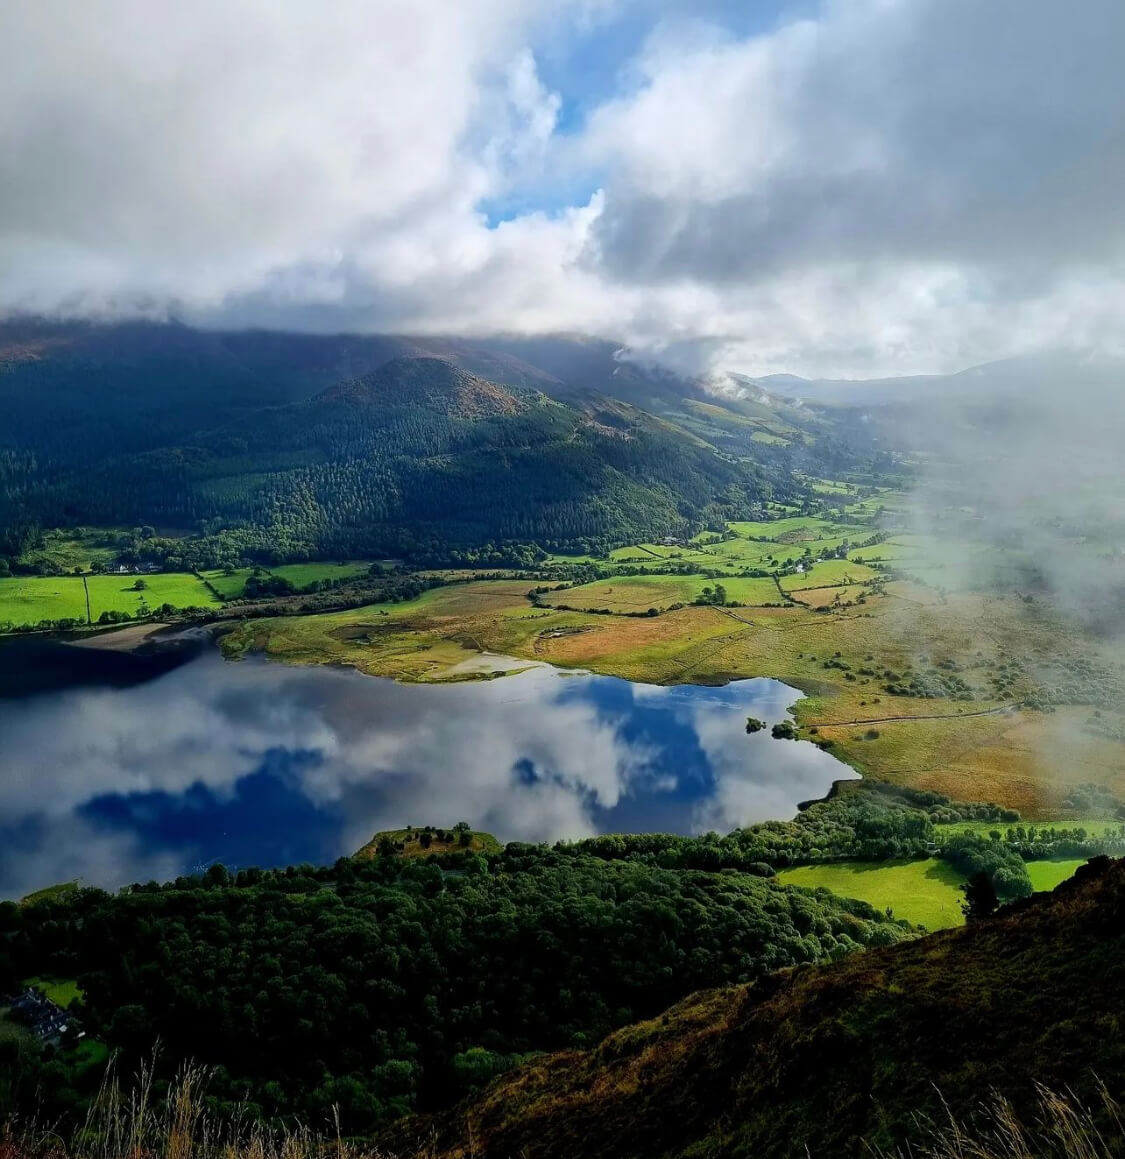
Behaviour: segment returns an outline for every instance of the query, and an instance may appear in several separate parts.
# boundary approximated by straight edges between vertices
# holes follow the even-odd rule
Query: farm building
[[[25,1026],[43,1042],[58,1047],[65,1032],[77,1023],[69,1014],[37,988],[29,987],[10,1001],[11,1016],[13,1020]]]

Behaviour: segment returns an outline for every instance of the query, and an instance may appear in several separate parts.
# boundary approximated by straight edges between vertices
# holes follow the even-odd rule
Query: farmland
[[[131,616],[145,615],[165,604],[178,608],[217,606],[219,602],[203,581],[189,573],[160,573],[141,576],[117,575],[14,577],[0,578],[0,625],[7,623],[14,627],[66,619],[85,623],[87,618],[85,582],[89,590],[90,616],[95,623],[103,612],[127,613]],[[140,590],[136,588],[139,579],[144,585]]]
[[[812,889],[825,888],[838,895],[864,900],[879,910],[890,910],[895,917],[921,925],[931,931],[953,927],[965,923],[961,908],[963,876],[946,862],[934,858],[915,861],[866,862],[850,861],[797,867],[780,871],[777,876],[782,883]],[[1027,869],[1035,891],[1050,891],[1070,877],[1084,861],[1080,860],[1043,860],[1027,862]]]
[[[807,693],[794,712],[805,736],[824,744],[866,776],[964,799],[992,799],[1040,821],[1065,816],[1068,787],[1092,781],[1125,793],[1118,671],[1098,640],[1076,635],[1047,603],[1024,599],[1014,552],[962,534],[956,525],[940,536],[896,529],[897,493],[819,479],[813,484],[829,505],[815,515],[774,504],[770,518],[735,522],[685,541],[641,542],[604,556],[548,555],[524,579],[476,580],[469,568],[436,568],[418,573],[447,583],[414,599],[313,615],[248,620],[230,630],[222,645],[230,657],[253,649],[295,663],[339,663],[402,680],[458,680],[491,676],[502,667],[474,661],[482,653],[582,668],[647,683],[717,683],[759,675],[776,677]],[[150,617],[162,607],[220,609],[226,601],[242,599],[252,574],[279,576],[303,592],[365,576],[369,563],[353,561],[282,564],[271,568],[86,576],[92,620],[104,614]],[[0,578],[0,622],[17,628],[54,620],[86,621],[86,596],[81,575]],[[90,554],[110,533],[45,536],[45,550]]]
[[[219,603],[202,580],[189,573],[164,573],[141,576],[96,575],[87,577],[93,618],[95,622],[103,611],[127,612],[135,616],[145,607],[156,609],[166,603],[175,608],[204,607]],[[140,590],[135,589],[139,581],[145,586]]]
[[[855,861],[797,867],[779,872],[778,880],[785,884],[812,889],[825,888],[838,895],[861,899],[881,910],[891,910],[895,917],[921,925],[932,931],[963,924],[964,918],[960,908],[962,876],[947,863],[934,859],[916,861],[869,862]]]
[[[534,601],[528,599],[533,580],[474,581],[427,592],[416,600],[322,615],[247,622],[223,641],[229,656],[255,650],[298,663],[335,662],[406,680],[464,679],[467,657],[485,652],[582,668],[646,683],[716,683],[768,674],[806,691],[794,712],[805,736],[832,745],[835,754],[869,777],[967,799],[996,801],[1037,819],[1068,815],[1063,803],[1070,786],[1094,781],[1125,792],[1119,739],[1125,723],[1104,703],[1092,728],[1091,705],[1117,687],[1118,675],[1096,642],[1076,637],[1050,608],[1000,587],[983,591],[974,583],[937,589],[914,577],[910,561],[971,555],[955,541],[942,546],[915,535],[872,536],[872,523],[841,523],[813,516],[785,515],[779,519],[730,524],[725,535],[700,535],[691,545],[639,544],[592,565],[602,573],[591,581],[541,587]],[[1022,698],[1054,685],[1073,690],[1050,713],[1019,707]],[[722,585],[728,607],[696,606],[695,600]],[[557,556],[543,564],[548,581],[552,569],[577,564]],[[865,501],[879,506],[894,499],[886,492]],[[784,607],[778,583],[794,601]]]
[[[296,563],[270,567],[268,573],[288,580],[299,590],[316,583],[349,579],[366,573],[370,565],[364,562],[335,563],[331,562],[311,562],[309,563]]]
[[[91,620],[96,623],[103,612],[126,613],[132,617],[145,617],[166,604],[177,610],[196,607],[218,608],[224,600],[242,598],[247,579],[256,571],[248,567],[227,571],[215,569],[197,575],[185,572],[32,576],[0,577],[0,625],[10,624],[14,628],[37,625],[44,621],[74,620],[84,624],[87,618],[85,583],[89,591]],[[365,562],[333,563],[286,564],[258,572],[285,577],[300,591],[315,584],[349,579],[365,574],[371,565]]]
[[[582,610],[601,608],[624,614],[643,612],[652,607],[663,610],[674,603],[689,604],[714,589],[715,583],[722,582],[728,601],[747,606],[759,606],[774,603],[783,603],[784,599],[773,580],[765,577],[744,577],[734,576],[715,581],[695,576],[658,574],[641,576],[623,576],[582,585],[545,595],[541,601],[548,606],[564,605]]]
[[[16,626],[38,623],[43,620],[74,619],[85,623],[87,614],[85,593],[81,578],[70,576],[58,577],[20,577],[0,578],[0,625],[7,623]]]

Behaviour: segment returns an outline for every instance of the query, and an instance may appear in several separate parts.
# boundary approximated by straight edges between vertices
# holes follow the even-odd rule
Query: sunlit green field
[[[0,578],[0,624],[10,623],[14,626],[36,624],[43,620],[74,619],[86,621],[86,600],[81,577],[22,577]]]
[[[842,584],[861,583],[876,577],[877,573],[863,564],[841,559],[829,559],[817,563],[802,573],[797,573],[784,576],[780,581],[782,588],[788,591]]]
[[[345,579],[366,573],[371,565],[364,562],[310,562],[288,564],[269,567],[269,573],[289,580],[296,588],[301,589],[320,581]]]
[[[228,575],[224,570],[219,569],[205,571],[201,573],[206,581],[225,599],[234,599],[242,596],[246,580],[253,572],[253,568],[238,568]]]
[[[921,925],[933,931],[963,924],[964,918],[960,907],[964,877],[943,860],[928,859],[917,861],[862,862],[854,861],[798,867],[780,871],[777,876],[781,883],[809,888],[825,888],[839,895],[863,900],[881,910],[890,909],[895,917]],[[1026,864],[1034,891],[1049,891],[1070,878],[1084,860],[1036,860]]]
[[[90,594],[92,618],[96,621],[103,611],[125,611],[135,616],[143,607],[155,609],[166,603],[176,608],[217,606],[219,602],[203,581],[191,573],[160,573],[143,576],[121,575],[100,575],[87,577]],[[135,590],[138,580],[145,584],[142,590]]]
[[[141,576],[129,575],[91,575],[86,577],[90,599],[90,613],[94,622],[105,611],[127,612],[134,616],[146,610],[153,611],[166,603],[178,608],[216,606],[219,602],[203,581],[189,573],[161,573]],[[37,624],[44,620],[76,619],[84,623],[87,617],[86,596],[82,577],[13,577],[0,579],[0,624],[10,622],[14,627]],[[145,585],[141,591],[135,588],[139,579]]]
[[[1081,865],[1085,864],[1083,859],[1034,861],[1027,863],[1027,868],[1034,890],[1038,892],[1053,890],[1056,886],[1069,879]]]
[[[595,582],[545,594],[542,598],[544,603],[553,606],[563,605],[581,609],[607,608],[614,612],[627,613],[643,612],[652,607],[662,610],[674,603],[690,604],[703,594],[706,587],[714,590],[718,584],[724,588],[727,600],[750,606],[780,603],[784,600],[772,579],[761,577],[743,577],[735,576],[713,579],[693,576],[654,575],[650,576],[624,576]]]
[[[777,876],[782,883],[810,888],[825,888],[839,895],[860,899],[881,910],[890,909],[895,917],[936,930],[963,924],[964,918],[960,906],[963,876],[945,862],[934,859],[916,861],[894,861],[879,863],[849,861],[823,865],[804,866],[780,871]]]

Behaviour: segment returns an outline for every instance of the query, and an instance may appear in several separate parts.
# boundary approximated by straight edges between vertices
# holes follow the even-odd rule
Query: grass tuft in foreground
[[[998,1096],[972,1120],[960,1120],[951,1113],[945,1124],[934,1127],[924,1142],[910,1150],[909,1154],[927,1159],[1118,1159],[1125,1151],[1125,1128],[1119,1107],[1104,1085],[1100,1086],[1101,1114],[1095,1115],[1070,1094],[1062,1094],[1037,1083],[1038,1109],[1033,1118],[1021,1117],[1008,1099]],[[886,1152],[876,1152],[885,1159],[890,1159]]]
[[[235,1119],[217,1118],[210,1113],[206,1092],[209,1071],[195,1064],[184,1065],[171,1085],[161,1088],[153,1061],[143,1066],[130,1084],[124,1084],[111,1066],[82,1124],[66,1138],[50,1125],[12,1120],[0,1127],[0,1154],[6,1159],[376,1159],[383,1154],[370,1145],[342,1138],[338,1127],[317,1135],[301,1126],[271,1131],[247,1108],[246,1114]]]

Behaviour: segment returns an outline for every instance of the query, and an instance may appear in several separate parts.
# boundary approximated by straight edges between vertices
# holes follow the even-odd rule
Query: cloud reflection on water
[[[772,680],[749,680],[718,688],[659,688],[541,668],[495,681],[437,687],[400,685],[334,669],[295,668],[255,662],[228,664],[210,653],[161,678],[130,689],[80,688],[18,702],[0,700],[0,896],[13,896],[72,876],[105,886],[171,876],[215,859],[234,865],[326,861],[354,850],[382,827],[467,820],[505,840],[547,841],[615,830],[720,831],[769,817],[789,817],[797,801],[820,795],[850,769],[813,746],[744,734],[746,714],[778,721],[798,693]]]

